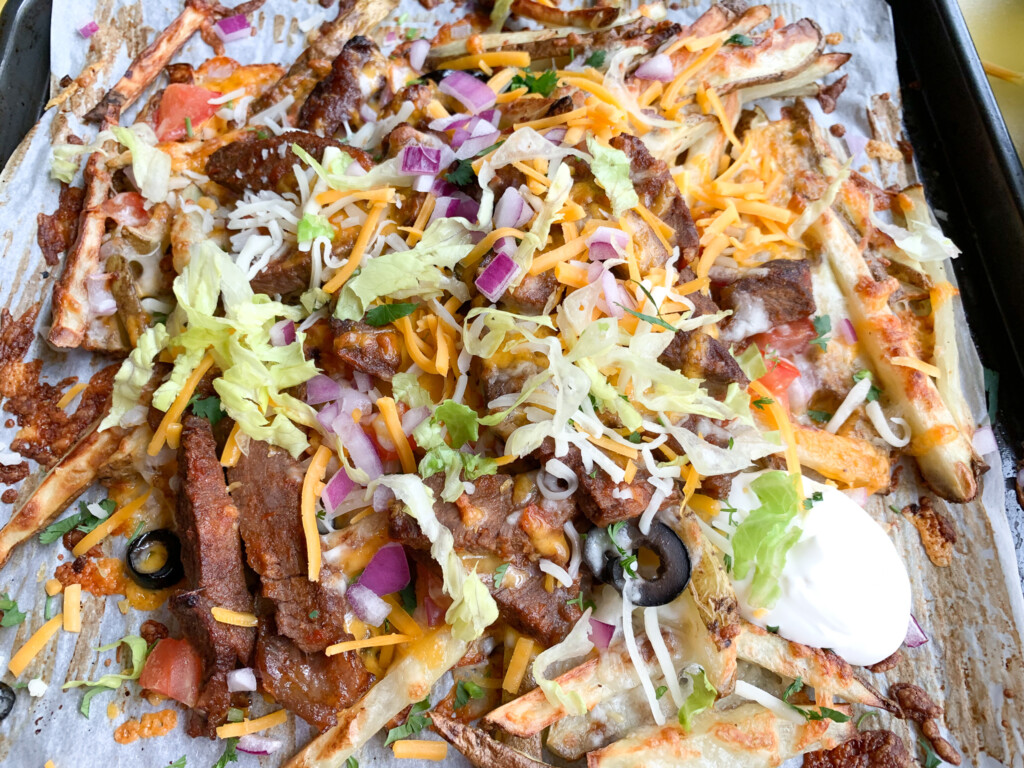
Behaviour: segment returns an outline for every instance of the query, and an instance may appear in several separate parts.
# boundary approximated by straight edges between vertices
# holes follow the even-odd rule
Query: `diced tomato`
[[[768,368],[768,372],[758,380],[763,386],[769,390],[788,411],[788,391],[790,384],[800,376],[799,369],[786,358],[766,358],[766,364]]]
[[[811,340],[818,336],[811,319],[807,318],[780,325],[767,332],[754,335],[751,339],[765,353],[769,347],[784,356],[790,356],[801,353],[806,350]]]
[[[142,687],[176,700],[192,708],[196,704],[201,681],[202,664],[200,656],[191,643],[183,639],[165,638],[160,640],[147,657],[139,682]]]
[[[188,133],[186,117],[194,130],[218,111],[221,106],[208,104],[209,100],[218,97],[219,93],[192,85],[180,83],[173,83],[166,88],[161,98],[156,114],[156,134],[159,141],[174,141],[186,137]]]
[[[120,225],[135,227],[142,226],[149,222],[150,214],[145,208],[145,199],[137,192],[132,191],[120,193],[102,203],[100,209],[105,215],[113,219]]]

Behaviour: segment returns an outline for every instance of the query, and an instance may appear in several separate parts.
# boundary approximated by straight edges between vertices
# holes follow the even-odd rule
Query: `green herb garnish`
[[[376,327],[381,327],[411,314],[415,311],[418,306],[416,303],[399,303],[397,304],[384,304],[370,308],[366,313],[365,318],[365,322],[370,325]]]

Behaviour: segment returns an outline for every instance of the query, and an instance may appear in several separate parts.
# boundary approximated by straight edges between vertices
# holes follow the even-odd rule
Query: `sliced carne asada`
[[[526,570],[524,578],[509,586],[502,585],[492,591],[501,619],[520,632],[533,638],[548,647],[564,640],[582,614],[578,602],[571,603],[580,596],[580,582],[578,577],[570,587],[563,587],[556,579],[552,591],[548,592],[545,587],[545,576],[537,564],[531,564]]]
[[[301,520],[301,493],[304,474],[301,465],[286,452],[261,441],[251,441],[249,450],[229,472],[229,479],[234,487],[232,492],[238,503],[239,525],[249,566],[260,575],[263,596],[271,600],[276,608],[275,620],[279,631],[293,640],[301,650],[309,652],[321,651],[329,645],[350,638],[343,627],[347,604],[343,595],[331,588],[335,575],[325,569],[319,582],[308,581],[305,541]]]
[[[246,586],[238,524],[238,511],[228,494],[211,427],[205,419],[187,415],[184,420],[178,455],[180,489],[175,510],[175,521],[180,541],[187,591],[174,596],[169,603],[186,636],[199,651],[203,660],[202,688],[188,724],[189,734],[214,736],[216,727],[225,722],[230,704],[230,694],[227,688],[227,673],[236,667],[251,665],[255,639],[255,629],[220,623],[214,619],[211,610],[216,607],[247,613],[253,612],[253,599]]]
[[[620,134],[610,141],[611,146],[624,152],[630,160],[630,175],[641,204],[671,228],[675,234],[675,244],[679,247],[681,259],[678,268],[693,261],[698,254],[699,237],[690,211],[666,163],[653,157],[640,138],[627,134]]]
[[[264,616],[260,619],[255,658],[255,668],[262,691],[271,694],[277,702],[322,731],[334,725],[339,711],[350,706],[368,690],[374,679],[366,669],[355,650],[331,656],[321,653],[305,653],[295,643],[279,634],[273,616]]]
[[[206,174],[214,181],[239,195],[246,190],[256,191],[295,192],[297,188],[293,166],[302,162],[290,147],[296,143],[319,162],[323,159],[324,150],[331,145],[350,155],[367,171],[373,167],[373,160],[362,150],[344,145],[337,141],[301,131],[289,131],[277,136],[261,139],[255,134],[220,148],[211,154],[206,165]]]
[[[346,363],[359,371],[390,381],[399,370],[401,363],[401,356],[398,331],[392,326],[377,328],[359,321],[331,319],[331,327],[334,353]]]
[[[359,116],[359,109],[369,97],[378,92],[384,85],[387,62],[373,41],[361,35],[357,35],[348,41],[333,62],[330,73],[316,84],[298,113],[296,124],[299,128],[311,131],[323,136],[331,136],[346,123],[353,123]]]
[[[769,330],[775,326],[806,318],[816,311],[809,263],[802,260],[777,259],[766,263],[754,269],[751,273],[722,288],[719,301],[723,309],[731,309],[735,313],[723,322],[722,339],[728,341],[739,341],[751,335]]]
[[[47,265],[54,266],[59,263],[61,255],[68,251],[74,243],[78,229],[78,224],[84,200],[85,189],[62,183],[57,208],[53,214],[37,214],[37,240]]]
[[[741,389],[750,383],[738,363],[724,344],[699,328],[691,331],[677,330],[670,343],[658,358],[659,362],[668,367],[679,371],[689,378],[702,379],[706,390],[714,397],[724,397],[730,383],[736,382]]]

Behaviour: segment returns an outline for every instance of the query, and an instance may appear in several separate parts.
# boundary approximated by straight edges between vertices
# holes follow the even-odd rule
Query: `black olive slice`
[[[588,534],[584,549],[584,559],[597,579],[614,586],[620,593],[627,589],[630,600],[634,606],[648,607],[664,605],[672,601],[686,588],[691,576],[691,565],[688,551],[679,536],[668,526],[660,522],[653,522],[649,533],[645,537],[635,523],[631,522],[618,533],[617,543],[627,554],[634,553],[641,548],[648,549],[657,555],[659,562],[656,577],[650,580],[638,575],[627,578],[621,563],[622,555],[612,541],[606,529],[595,529]]]
[[[8,684],[0,682],[0,721],[4,720],[11,712],[15,702],[16,696],[15,692]]]
[[[181,550],[179,538],[167,528],[145,532],[130,543],[126,554],[127,570],[133,581],[143,588],[152,589],[163,589],[174,585],[182,579],[184,574],[181,558]]]

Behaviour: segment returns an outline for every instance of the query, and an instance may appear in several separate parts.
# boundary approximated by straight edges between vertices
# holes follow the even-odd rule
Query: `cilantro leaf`
[[[675,333],[676,328],[666,321],[659,317],[650,316],[636,311],[624,306],[620,303],[616,302],[617,306],[623,309],[627,312],[641,320],[645,321],[653,325],[657,325]]]
[[[403,725],[389,730],[385,744],[387,746],[396,741],[404,739],[421,731],[430,725],[430,719],[424,716],[420,713],[427,711],[430,707],[429,699],[425,699],[412,706],[406,721]]]
[[[788,705],[789,701],[789,698],[802,690],[804,686],[803,684],[802,677],[797,677],[786,689],[782,698]]]
[[[779,628],[779,626],[775,625],[776,626],[769,625],[765,627],[767,631],[773,634],[778,634]]]
[[[236,747],[239,740],[236,736],[224,740],[225,746],[224,752],[212,768],[225,768],[228,763],[237,762],[238,758],[236,752]]]
[[[411,314],[415,311],[419,304],[415,303],[382,304],[371,308],[366,312],[365,318],[365,322],[370,325],[376,327],[381,327]]]
[[[359,768],[359,764],[357,759],[353,756],[350,756],[346,761],[344,768]]]
[[[417,608],[417,602],[415,584],[415,577],[399,592],[403,607],[408,613],[412,613]]]
[[[602,50],[596,50],[584,62],[586,66],[598,68],[604,65],[607,54]]]
[[[830,421],[834,414],[825,411],[812,409],[808,409],[807,414],[809,418],[818,423],[826,424]]]
[[[764,410],[765,406],[769,405],[775,402],[772,398],[762,397],[754,400],[752,404],[760,410]]]
[[[198,395],[194,395],[189,402],[194,414],[209,421],[211,426],[215,426],[223,417],[224,413],[222,409],[220,398],[216,395],[200,399]]]
[[[79,502],[79,511],[50,525],[39,534],[39,539],[42,544],[49,544],[59,539],[66,533],[76,528],[84,530],[87,525],[90,531],[100,523],[101,519],[95,516],[89,511],[85,502]]]
[[[169,764],[166,768],[185,768],[187,763],[187,758],[183,755],[173,762]]]
[[[459,681],[456,686],[456,693],[454,702],[455,708],[462,708],[468,703],[470,699],[478,699],[484,697],[484,691],[479,685],[469,680]]]
[[[26,614],[18,609],[16,601],[8,596],[8,592],[0,593],[0,611],[3,611],[3,616],[0,620],[0,627],[9,627],[19,625],[24,621]]]
[[[510,563],[503,563],[495,568],[493,578],[493,583],[496,588],[502,583]]]
[[[460,160],[456,168],[445,175],[445,179],[456,186],[463,187],[468,185],[473,182],[476,176],[469,159]]]
[[[558,76],[555,70],[548,70],[538,75],[534,75],[528,72],[523,75],[516,75],[512,80],[509,87],[513,90],[522,87],[526,87],[529,93],[537,93],[545,97],[549,96],[557,85]]]
[[[660,700],[668,690],[667,686],[658,686],[655,691],[656,700]]]
[[[816,708],[806,708],[794,705],[789,701],[790,697],[802,690],[804,686],[802,678],[798,677],[787,688],[783,695],[783,701],[809,721],[831,720],[838,723],[844,723],[850,720],[850,716],[831,708],[823,706]]]
[[[876,386],[873,383],[866,397],[866,402],[872,402],[878,400],[880,393],[880,389]],[[864,378],[873,379],[872,373],[868,370],[861,370],[854,374],[853,378],[855,382],[861,382]]]
[[[585,600],[582,593],[580,593],[574,598],[567,601],[567,605],[573,606],[577,606],[581,611],[585,611],[587,608],[596,609],[596,604],[589,600]]]
[[[636,568],[637,564],[637,554],[631,554],[621,559],[620,564],[628,578],[636,578],[637,576]]]
[[[942,762],[940,758],[938,757],[929,741],[922,736],[918,740],[925,753],[925,757],[924,768],[937,768]]]
[[[724,566],[727,573],[731,573],[733,565],[733,560],[732,556],[727,553],[723,555]]]
[[[831,319],[829,315],[823,315],[812,318],[812,322],[817,336],[809,342],[815,345],[822,350],[826,350],[830,339],[827,335],[832,331]]]
[[[744,34],[734,34],[728,38],[725,42],[726,45],[737,45],[743,47],[750,47],[756,44],[755,43],[754,39]]]
[[[627,435],[626,439],[630,442],[634,444],[640,444],[642,441],[642,432],[636,431]]]

